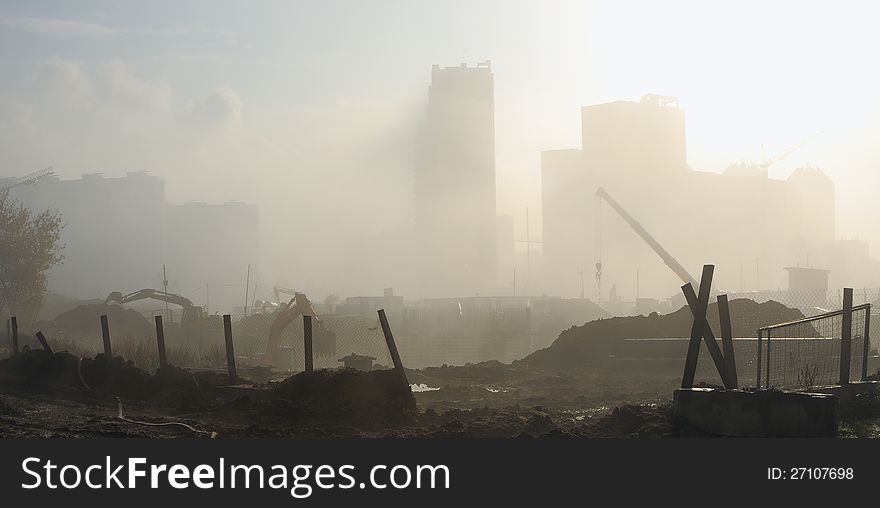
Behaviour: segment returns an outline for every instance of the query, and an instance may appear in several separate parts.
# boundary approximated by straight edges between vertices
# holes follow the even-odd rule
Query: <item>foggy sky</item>
[[[689,165],[697,170],[720,171],[737,160],[759,160],[762,144],[770,158],[822,128],[826,132],[772,168],[770,176],[783,177],[804,163],[820,166],[836,183],[839,235],[863,237],[880,249],[880,230],[871,225],[880,205],[871,196],[878,183],[878,76],[872,54],[879,42],[872,28],[878,8],[854,2],[825,7],[794,2],[737,2],[728,4],[625,2],[570,2],[268,2],[228,5],[212,2],[155,2],[139,5],[108,2],[0,2],[0,176],[18,176],[52,164],[61,176],[75,178],[85,171],[117,175],[142,169],[164,178],[170,201],[246,201],[260,204],[263,221],[264,277],[289,284],[308,278],[334,285],[344,234],[396,227],[411,214],[411,157],[414,129],[422,115],[431,65],[492,60],[495,74],[498,212],[516,216],[517,237],[525,234],[525,206],[531,208],[532,236],[540,236],[540,150],[579,146],[581,105],[635,98],[649,92],[679,96],[687,115]],[[300,232],[318,247],[304,249]]]

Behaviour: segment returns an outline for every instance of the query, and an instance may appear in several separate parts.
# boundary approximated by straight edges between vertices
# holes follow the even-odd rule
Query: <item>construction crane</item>
[[[657,253],[668,267],[685,283],[690,283],[695,289],[699,288],[699,284],[693,276],[647,232],[643,226],[637,221],[609,194],[600,186],[596,192],[596,196],[608,203],[651,248]]]
[[[195,306],[192,301],[180,295],[165,292],[153,289],[143,289],[125,295],[117,291],[111,292],[105,300],[105,304],[113,302],[120,304],[146,299],[152,299],[168,303],[179,305],[182,309],[182,314],[181,325],[187,325],[199,321],[203,316],[203,311],[202,307]]]
[[[0,191],[7,191],[16,187],[24,185],[32,184],[45,177],[54,175],[54,170],[51,166],[41,170],[16,178],[8,179],[6,183],[0,185]]]
[[[761,170],[762,176],[766,177],[769,173],[769,167],[774,164],[782,160],[789,155],[817,137],[824,133],[824,129],[819,130],[796,144],[789,147],[779,155],[769,160],[764,160],[756,166]],[[761,159],[764,159],[763,154]],[[763,145],[762,147],[762,153],[763,151]]]

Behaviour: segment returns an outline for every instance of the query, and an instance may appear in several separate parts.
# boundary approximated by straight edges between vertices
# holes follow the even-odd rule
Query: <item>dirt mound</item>
[[[66,352],[51,353],[41,350],[32,349],[7,358],[0,361],[0,387],[17,390],[53,391],[69,389],[75,390],[79,388],[78,368],[79,358]]]
[[[672,404],[652,405],[627,405],[616,407],[608,414],[590,423],[590,434],[596,437],[668,437],[672,435]]]
[[[692,324],[692,316],[689,308],[685,306],[675,312],[664,315],[653,313],[647,316],[618,317],[594,321],[565,330],[550,347],[540,350],[517,362],[530,367],[539,367],[568,369],[599,364],[613,354],[619,341],[626,339],[665,338],[678,338],[689,337]],[[737,299],[730,302],[731,323],[734,337],[753,337],[758,327],[804,318],[799,310],[789,308],[780,303],[773,301],[760,304],[748,299]],[[719,335],[720,331],[717,304],[709,305],[708,317],[713,330]]]
[[[146,388],[151,376],[146,372],[136,368],[131,361],[127,361],[120,357],[107,358],[104,354],[99,354],[93,359],[83,359],[81,369],[84,380],[91,389],[104,394],[115,395],[125,398],[140,399],[146,396]]]
[[[137,311],[113,304],[87,304],[78,306],[72,310],[58,315],[53,322],[58,331],[70,336],[101,336],[100,315],[107,315],[111,334],[115,336],[123,336],[128,335],[134,337],[151,336],[155,330],[153,324]]]
[[[277,384],[274,388],[274,397],[288,401],[292,405],[291,409],[305,417],[325,418],[340,421],[355,421],[376,423],[401,421],[415,412],[415,400],[409,388],[404,388],[396,372],[392,370],[378,370],[366,372],[352,369],[321,370],[296,374]]]
[[[216,388],[230,384],[228,375],[211,372],[193,373],[187,370],[172,366],[161,369],[152,375],[135,367],[133,363],[118,357],[108,358],[101,353],[92,359],[83,359],[65,352],[48,353],[42,350],[30,350],[0,361],[0,387],[15,390],[48,393],[88,394],[99,397],[117,396],[125,399],[142,400],[158,406],[178,406],[202,398],[212,396]]]

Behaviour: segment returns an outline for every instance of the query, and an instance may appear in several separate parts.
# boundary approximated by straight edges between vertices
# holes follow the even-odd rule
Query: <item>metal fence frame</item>
[[[762,388],[762,365],[767,364],[763,388],[770,388],[770,366],[772,335],[773,330],[814,322],[839,316],[843,318],[842,322],[851,324],[841,326],[841,343],[849,345],[851,338],[851,331],[852,313],[865,311],[864,344],[862,349],[861,378],[863,382],[867,377],[868,363],[867,363],[870,347],[870,323],[872,306],[869,302],[861,305],[853,306],[849,305],[849,309],[842,309],[783,323],[762,327],[757,330],[757,341],[756,384],[757,388]],[[840,380],[840,384],[848,384],[851,378],[848,366],[852,363],[851,349],[847,350],[845,355],[841,347],[841,366],[846,363],[847,367],[841,375],[846,377]],[[762,351],[762,342],[766,338],[766,351]]]

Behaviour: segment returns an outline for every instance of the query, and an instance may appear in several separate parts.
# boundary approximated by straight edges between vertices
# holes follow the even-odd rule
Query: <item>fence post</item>
[[[769,328],[767,331],[767,337],[766,360],[766,370],[765,377],[766,379],[764,388],[769,390],[770,386],[770,364],[771,354],[770,356],[771,348],[771,331]]]
[[[849,383],[851,356],[852,309],[853,299],[853,288],[843,288],[843,307],[840,354],[839,385],[845,385]]]
[[[226,352],[228,375],[231,382],[235,382],[237,378],[234,349],[232,330],[231,315],[227,314],[223,314],[223,319],[225,340]]]
[[[871,304],[867,304],[865,319],[864,336],[864,344],[862,360],[862,374],[861,381],[866,381],[868,374],[868,358],[870,346],[870,330],[871,308],[872,308]]]
[[[738,388],[738,380],[733,342],[732,341],[732,329],[730,317],[728,297],[725,293],[717,297],[717,301],[719,314],[724,364],[724,369],[732,386],[727,387],[734,389]]]
[[[162,315],[155,315],[155,320],[157,343],[158,350],[159,368],[163,369],[167,367],[166,351],[165,347],[163,323],[162,322]]]
[[[311,372],[314,370],[313,359],[313,345],[312,322],[312,316],[308,315],[303,315],[304,355],[305,372]]]
[[[12,340],[13,354],[19,354],[18,330],[17,319],[14,315],[10,319],[12,335]]]
[[[49,345],[45,337],[42,333],[41,331],[37,331],[35,335],[45,352],[53,353],[52,349]]]
[[[384,309],[379,309],[378,314],[384,337],[385,337],[387,346],[391,355],[394,366],[406,390],[410,390],[410,386],[401,360],[398,352],[386,314]]]
[[[762,359],[762,340],[763,332],[758,328],[757,337],[757,373],[756,388],[760,389],[761,387]]]
[[[108,359],[112,358],[111,342],[110,337],[108,321],[108,315],[101,315],[100,318],[102,333],[104,352],[105,357]]]

